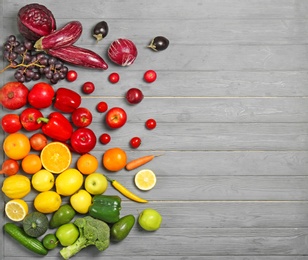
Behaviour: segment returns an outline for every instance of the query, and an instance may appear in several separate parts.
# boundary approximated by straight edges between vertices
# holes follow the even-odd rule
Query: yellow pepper
[[[130,191],[120,183],[118,181],[109,179],[107,176],[105,176],[107,179],[112,185],[112,186],[122,194],[128,198],[134,201],[141,203],[147,203],[148,201],[144,199],[139,197],[135,194]]]

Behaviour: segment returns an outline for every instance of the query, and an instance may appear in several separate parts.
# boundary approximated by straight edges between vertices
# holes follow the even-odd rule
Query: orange
[[[3,145],[3,149],[6,155],[11,159],[18,160],[22,159],[30,152],[31,148],[29,138],[25,135],[21,133],[17,132],[15,133],[9,134],[5,139]]]
[[[104,153],[102,163],[103,161],[103,165],[107,170],[112,171],[118,171],[124,168],[127,162],[127,157],[125,151],[120,148],[114,147],[116,148],[111,148],[109,149]]]
[[[82,174],[87,175],[88,175],[95,172],[97,170],[98,166],[98,161],[96,157],[94,155],[90,154],[87,153],[80,156],[77,161],[77,168]]]
[[[40,170],[41,170],[42,166],[41,159],[39,158],[41,157],[36,154],[28,154],[27,156],[22,159],[21,166],[24,172],[28,174],[34,174]]]
[[[60,142],[52,142],[48,144],[42,149],[40,156],[43,167],[48,171],[56,174],[60,173],[64,171],[70,166],[72,158],[72,155],[68,147],[64,144]]]

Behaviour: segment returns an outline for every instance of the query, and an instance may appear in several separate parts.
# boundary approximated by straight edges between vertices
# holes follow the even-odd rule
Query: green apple
[[[106,178],[103,174],[99,173],[93,173],[89,175],[88,175],[85,180],[85,188],[90,194],[94,195],[103,194],[106,190],[108,186],[108,182]]]
[[[146,208],[148,209],[144,209],[139,215],[138,220],[139,225],[145,230],[148,231],[154,231],[159,229],[162,221],[162,217],[159,212],[154,209],[150,208]]]

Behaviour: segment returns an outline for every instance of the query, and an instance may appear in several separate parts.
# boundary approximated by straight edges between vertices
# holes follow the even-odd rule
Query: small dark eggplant
[[[93,31],[93,37],[95,37],[97,41],[97,42],[101,40],[107,36],[109,29],[107,22],[103,21],[102,21],[98,23],[97,23],[94,28]]]
[[[155,51],[161,51],[167,49],[167,48],[169,45],[169,41],[166,37],[160,36],[155,36],[157,37],[153,38],[150,44],[150,45],[146,46],[148,47]]]

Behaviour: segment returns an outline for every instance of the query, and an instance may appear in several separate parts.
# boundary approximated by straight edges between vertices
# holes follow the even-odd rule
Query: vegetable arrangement
[[[6,158],[0,173],[6,175],[1,190],[8,199],[5,208],[6,217],[15,223],[5,223],[3,230],[20,244],[36,254],[47,255],[48,251],[61,246],[60,253],[63,259],[68,259],[84,248],[93,245],[100,251],[107,250],[111,241],[118,242],[126,239],[135,225],[136,219],[132,213],[121,217],[122,199],[117,195],[105,195],[109,182],[114,190],[134,202],[145,203],[150,201],[140,197],[115,179],[109,178],[108,174],[122,170],[131,171],[153,160],[157,155],[149,155],[134,159],[128,162],[126,152],[117,146],[107,149],[102,156],[101,163],[107,174],[96,173],[99,161],[91,153],[99,141],[106,146],[111,140],[109,133],[102,133],[98,139],[91,128],[92,118],[91,110],[81,106],[82,96],[70,88],[60,87],[55,90],[51,84],[55,84],[64,79],[74,83],[78,75],[76,71],[67,69],[66,63],[93,69],[108,70],[108,65],[100,55],[90,50],[75,45],[82,33],[83,27],[79,21],[71,21],[57,30],[55,18],[49,9],[39,4],[28,4],[18,11],[18,30],[24,38],[21,42],[13,35],[9,36],[3,47],[4,58],[10,63],[0,73],[9,68],[15,69],[14,77],[16,81],[8,82],[0,88],[0,104],[10,112],[1,118],[1,127],[7,134],[2,147]],[[119,66],[131,66],[135,61],[139,53],[133,41],[121,38],[112,42],[107,51],[110,60]],[[118,106],[109,108],[107,103],[102,101],[97,104],[96,108],[99,113],[106,113],[103,122],[110,129],[116,130],[126,124],[128,115],[124,109]],[[162,220],[160,213],[153,209],[147,208],[140,212],[137,221],[141,228],[148,231],[159,230]],[[136,187],[142,190],[151,190],[156,183],[155,174],[149,170],[140,170],[135,176]],[[144,95],[140,89],[130,88],[123,99],[133,107],[143,101]],[[109,32],[107,21],[100,21],[93,27],[93,35],[97,43],[105,38]],[[168,39],[162,36],[156,36],[148,47],[158,51],[165,50],[169,44]],[[158,78],[155,70],[147,70],[142,77],[146,83],[152,83]],[[34,211],[28,212],[30,208],[25,199],[32,189],[37,194],[33,202]],[[95,91],[95,85],[89,81],[82,85],[82,92],[88,95]],[[137,149],[142,143],[141,137],[135,136],[127,140],[133,149]],[[116,84],[120,79],[120,75],[114,71],[108,77],[110,84]],[[23,83],[41,79],[44,75],[50,83],[39,82],[29,88]],[[151,117],[144,124],[149,131],[155,129],[156,121]],[[72,153],[79,157],[76,167],[71,165]],[[45,108],[54,110],[43,116]],[[64,203],[63,197],[68,197],[69,202]],[[12,111],[24,108],[20,113]],[[150,171],[152,179],[147,177]]]

